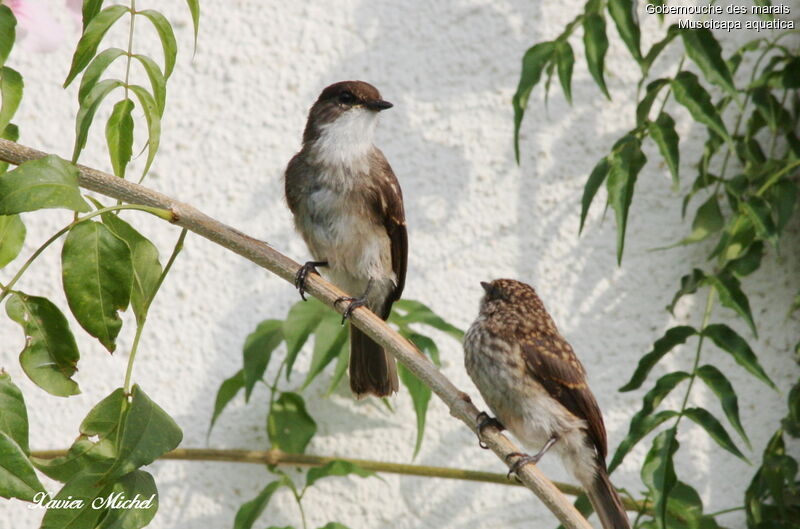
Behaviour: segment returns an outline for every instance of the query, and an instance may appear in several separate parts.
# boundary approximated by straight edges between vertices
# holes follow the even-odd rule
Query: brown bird
[[[485,294],[480,303],[479,315],[466,334],[464,344],[466,369],[496,419],[491,419],[483,412],[478,418],[479,432],[489,423],[509,430],[527,447],[540,450],[534,456],[515,452],[517,459],[511,469],[512,473],[527,463],[536,463],[549,448],[554,447],[565,465],[582,485],[600,519],[604,529],[628,529],[630,525],[619,497],[609,479],[605,460],[607,453],[606,433],[601,412],[593,395],[587,386],[585,371],[570,345],[559,333],[555,324],[532,286],[510,279],[499,279],[482,284]]]
[[[372,142],[379,112],[392,107],[371,84],[360,81],[344,81],[326,87],[311,108],[303,136],[303,147],[290,161],[285,173],[285,192],[288,205],[294,216],[295,226],[304,239],[314,259],[308,262],[298,271],[295,284],[304,300],[304,285],[308,273],[317,273],[316,267],[325,267],[326,276],[338,287],[356,297],[341,298],[338,302],[351,302],[344,313],[343,322],[356,307],[365,306],[385,320],[389,316],[393,302],[400,298],[405,284],[408,246],[402,195],[397,179],[383,154]],[[364,395],[387,396],[399,389],[395,360],[363,332],[350,325],[350,383],[352,391],[359,397]]]

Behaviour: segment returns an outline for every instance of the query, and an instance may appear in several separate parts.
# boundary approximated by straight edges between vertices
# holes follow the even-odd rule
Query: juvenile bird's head
[[[347,164],[364,155],[371,149],[379,112],[392,107],[392,104],[382,99],[380,93],[374,86],[362,81],[343,81],[331,85],[324,89],[310,110],[303,138],[304,144],[317,150],[319,162],[328,163],[338,163]]]
[[[532,287],[522,282],[511,279],[497,279],[490,282],[480,282],[485,292],[480,305],[480,313],[485,313],[500,310],[513,310],[522,316],[527,315],[532,316],[546,311],[540,299]]]

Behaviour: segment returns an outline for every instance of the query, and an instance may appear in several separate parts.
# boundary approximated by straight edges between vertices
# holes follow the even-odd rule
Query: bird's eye
[[[339,102],[343,104],[353,104],[355,101],[355,97],[351,92],[347,91],[343,92],[339,95]]]

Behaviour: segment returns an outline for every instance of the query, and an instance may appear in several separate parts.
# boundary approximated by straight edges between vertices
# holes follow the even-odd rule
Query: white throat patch
[[[320,127],[320,136],[314,143],[314,148],[318,162],[331,166],[347,166],[351,167],[356,164],[367,163],[368,155],[373,146],[373,139],[378,117],[378,113],[362,107],[355,107],[346,111],[335,120]]]

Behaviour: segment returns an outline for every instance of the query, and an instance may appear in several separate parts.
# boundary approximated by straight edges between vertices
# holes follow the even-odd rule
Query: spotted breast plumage
[[[607,443],[602,414],[587,384],[585,370],[569,344],[562,336],[533,288],[524,283],[509,279],[499,279],[488,283],[481,283],[486,293],[481,301],[479,315],[466,334],[464,343],[466,368],[496,419],[527,447],[539,450],[533,457],[520,453],[515,468],[524,463],[535,462],[552,446],[567,467],[584,487],[605,529],[628,529],[629,523],[619,497],[610,482],[606,467]]]

